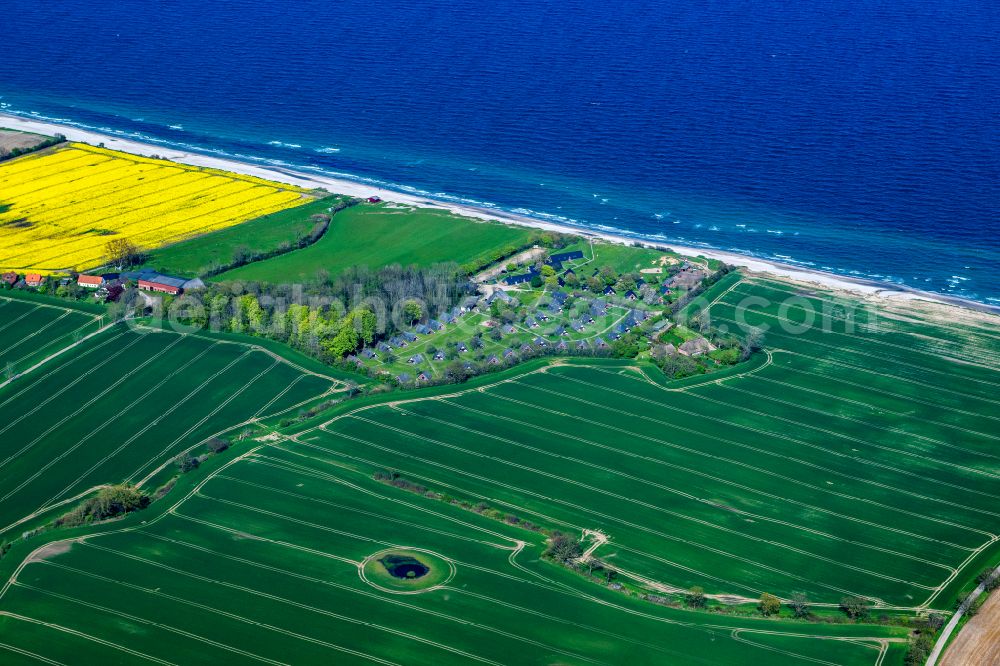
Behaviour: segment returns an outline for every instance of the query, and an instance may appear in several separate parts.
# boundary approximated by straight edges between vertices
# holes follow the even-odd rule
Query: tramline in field
[[[214,435],[296,407],[334,389],[340,382],[329,377],[304,373],[277,357],[252,347],[163,332],[135,332],[119,326],[83,344],[71,357],[50,363],[0,391],[0,479],[0,534],[16,529],[29,516],[44,514],[103,483],[124,481],[141,484],[176,455]]]

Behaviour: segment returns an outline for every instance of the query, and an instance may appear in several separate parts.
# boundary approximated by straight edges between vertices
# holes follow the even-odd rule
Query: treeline
[[[200,328],[259,336],[287,344],[328,364],[335,363],[380,339],[392,336],[403,329],[402,308],[409,302],[419,302],[427,315],[433,317],[450,310],[462,299],[475,293],[474,285],[460,275],[455,264],[440,264],[427,268],[389,266],[376,270],[360,267],[350,268],[334,278],[327,278],[308,285],[271,285],[254,282],[238,282],[214,284],[192,295],[176,298],[164,297],[162,306],[167,314],[181,323]]]
[[[101,489],[96,496],[89,498],[68,513],[55,520],[54,525],[58,527],[73,527],[118,517],[130,512],[146,508],[151,501],[149,496],[135,486],[128,484],[120,484],[106,487]]]
[[[17,147],[7,150],[0,149],[0,161],[11,159],[40,150],[45,148],[63,143],[67,140],[63,134],[56,134],[55,136],[48,138],[33,146],[27,147]]]
[[[233,250],[232,259],[228,264],[217,265],[202,273],[200,277],[208,278],[248,264],[268,259],[310,246],[318,241],[325,235],[334,216],[341,211],[359,204],[363,201],[358,198],[349,198],[341,201],[331,207],[330,214],[317,214],[312,216],[316,222],[308,233],[299,237],[294,243],[286,242],[271,250],[255,251],[244,245],[238,246]]]

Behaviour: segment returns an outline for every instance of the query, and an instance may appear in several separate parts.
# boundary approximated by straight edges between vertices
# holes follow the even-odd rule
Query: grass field
[[[301,438],[303,442],[389,468],[430,488],[473,499],[486,498],[523,517],[572,529],[602,529],[612,540],[596,553],[626,572],[682,588],[700,584],[713,593],[755,597],[766,591],[785,597],[803,591],[815,602],[834,604],[845,594],[861,595],[886,608],[950,608],[956,588],[980,570],[974,566],[997,554],[996,500],[1000,492],[997,441],[998,334],[975,324],[939,323],[883,313],[878,330],[862,327],[855,335],[812,330],[796,335],[769,331],[769,362],[751,375],[674,390],[643,370],[568,364],[526,374],[492,386],[447,397],[407,400],[348,414]],[[733,306],[742,295],[793,296],[775,283],[735,282],[712,309],[715,322],[732,324]],[[746,316],[759,325],[777,315],[765,308]]]
[[[339,202],[339,197],[328,197],[316,201],[273,213],[233,226],[154,250],[150,254],[146,267],[166,273],[194,277],[199,276],[219,266],[229,265],[237,248],[246,248],[252,253],[263,253],[277,249],[286,244],[294,246],[299,239],[309,234],[316,223],[312,216],[318,214],[327,214],[329,208]]]
[[[588,580],[583,575],[541,559],[545,536],[373,478],[373,473],[393,469],[406,481],[565,532],[601,531],[608,540],[584,540],[630,589],[643,588],[668,597],[695,584],[725,602],[806,593],[815,610],[831,613],[844,595],[863,595],[875,606],[874,614],[951,610],[958,591],[1000,554],[996,531],[1000,473],[996,451],[1000,336],[992,318],[953,308],[905,303],[868,311],[833,293],[731,274],[708,291],[713,325],[769,325],[764,356],[731,372],[668,383],[645,363],[604,360],[537,361],[463,385],[359,399],[267,439],[245,441],[183,478],[168,496],[143,513],[85,531],[69,531],[61,541],[19,542],[0,566],[0,654],[31,663],[35,656],[66,663],[83,653],[96,659],[174,663],[648,663],[903,664],[907,630],[894,625],[816,623],[669,608]],[[377,563],[389,551],[429,567],[427,584],[390,580]],[[249,418],[271,392],[239,413],[214,412],[215,400],[193,399],[195,422],[208,410],[217,428]],[[153,466],[147,452],[111,467],[119,478],[138,478]],[[212,367],[190,364],[202,377],[243,352],[212,348]],[[273,388],[282,382],[251,382],[264,361],[239,373],[233,384]],[[119,428],[127,440],[154,416],[140,412]],[[195,356],[211,342],[182,337],[173,348]],[[824,307],[831,324],[788,329]],[[191,425],[173,425],[151,450],[162,451]],[[68,486],[66,478],[37,494],[34,503]],[[184,441],[205,438],[214,429],[207,424]],[[158,365],[161,345],[140,356]],[[121,445],[113,440],[93,453],[98,457]],[[94,357],[72,360],[90,371]]]
[[[580,580],[576,574],[539,560],[542,545],[539,536],[374,482],[362,466],[320,448],[263,444],[237,450],[240,455],[196,484],[191,474],[168,510],[151,520],[37,552],[0,596],[0,634],[6,647],[70,662],[74,653],[107,659],[167,663],[503,663],[510,664],[660,663],[716,664],[765,659],[770,663],[874,664],[884,648],[890,648],[888,664],[898,661],[901,631],[892,627],[832,626],[733,618],[665,609]],[[389,548],[429,554],[428,565],[447,567],[443,580],[426,590],[392,590],[358,575],[368,558]]]
[[[152,159],[80,144],[69,144],[8,161],[0,165],[0,269],[46,273],[59,270],[92,268],[105,261],[105,243],[117,237],[125,237],[146,250],[228,226],[308,201],[302,189],[237,174]]]
[[[0,294],[0,366],[0,381],[5,380],[99,329],[103,321],[101,315],[84,310],[67,308],[40,300],[29,300]]]
[[[382,204],[375,206],[366,204],[345,210],[336,215],[328,231],[320,241],[304,249],[241,267],[217,276],[214,280],[253,280],[274,283],[290,283],[314,280],[320,270],[335,275],[347,267],[365,265],[372,269],[391,264],[427,266],[434,263],[447,262],[478,264],[489,260],[497,250],[505,247],[516,248],[530,241],[536,232],[531,229],[498,223],[483,222],[461,217],[444,210],[407,208]]]
[[[15,531],[26,516],[44,512],[96,486],[126,480],[134,483],[141,481],[175,455],[218,433],[281,412],[325,393],[340,382],[317,374],[305,373],[274,354],[243,345],[162,332],[136,333],[121,325],[85,342],[69,356],[52,361],[0,391],[0,534]]]

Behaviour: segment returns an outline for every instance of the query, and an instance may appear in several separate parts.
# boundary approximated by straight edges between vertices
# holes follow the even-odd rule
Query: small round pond
[[[359,566],[359,575],[365,582],[383,591],[395,593],[418,593],[437,588],[451,580],[456,571],[453,563],[442,555],[433,552],[415,548],[392,548],[369,555]]]

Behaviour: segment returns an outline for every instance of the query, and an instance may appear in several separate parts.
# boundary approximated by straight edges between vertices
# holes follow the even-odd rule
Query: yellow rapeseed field
[[[142,157],[82,144],[73,143],[50,152],[29,155],[0,164],[0,271],[51,273],[69,269],[82,270],[104,264],[106,245],[112,239],[127,238],[141,248],[151,249],[307,202],[306,190],[249,176]]]

